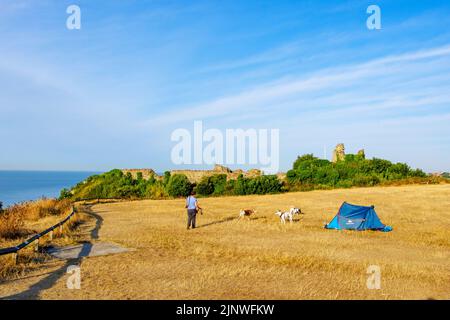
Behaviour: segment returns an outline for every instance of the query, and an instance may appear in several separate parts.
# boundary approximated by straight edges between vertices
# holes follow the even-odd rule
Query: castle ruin
[[[239,169],[233,171],[229,168],[222,165],[216,164],[212,170],[171,170],[170,173],[171,175],[178,174],[182,174],[186,176],[191,183],[198,183],[202,178],[206,177],[220,174],[224,174],[227,176],[227,180],[236,179],[242,174],[244,177],[253,178],[264,175],[262,171],[258,169],[251,169],[246,171]],[[150,169],[123,169],[122,171],[124,174],[131,173],[132,177],[136,179],[138,172],[141,172],[144,179],[149,179],[151,175],[158,179],[162,179],[162,176],[157,175],[154,170]],[[281,174],[278,176],[281,177]]]
[[[343,143],[341,143],[337,145],[333,152],[332,161],[334,163],[345,160],[345,147]]]

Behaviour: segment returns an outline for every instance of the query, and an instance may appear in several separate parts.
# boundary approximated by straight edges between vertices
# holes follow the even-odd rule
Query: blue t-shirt
[[[189,196],[186,200],[187,209],[196,209],[196,207],[197,199],[193,196]]]

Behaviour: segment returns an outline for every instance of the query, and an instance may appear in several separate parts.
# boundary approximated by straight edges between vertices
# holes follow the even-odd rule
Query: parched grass
[[[95,204],[91,209],[103,219],[99,234],[101,240],[137,249],[126,253],[85,259],[81,266],[82,290],[67,290],[64,277],[51,288],[42,292],[41,297],[45,299],[428,299],[450,299],[450,185],[446,185],[400,186],[318,191],[258,196],[210,198],[199,199],[205,215],[198,217],[198,229],[186,231],[186,216],[183,200],[152,200]],[[389,233],[368,231],[364,232],[327,230],[322,226],[332,219],[343,201],[364,205],[374,205],[382,221],[395,229]],[[296,218],[295,224],[281,225],[274,213],[277,209],[287,209],[292,205],[300,207],[305,214]],[[372,265],[381,267],[381,290],[367,289],[367,268]],[[257,209],[258,213],[251,219],[236,220],[240,208]],[[0,286],[0,292],[8,292],[9,286]]]
[[[70,211],[72,205],[69,200],[60,200],[45,198],[16,205],[12,208],[16,207],[24,213],[24,219],[34,221],[50,216],[55,216],[67,213]]]
[[[205,214],[198,217],[198,229],[186,231],[183,200],[154,200],[97,204],[92,209],[104,219],[99,239],[137,249],[126,254],[98,257],[85,260],[82,265],[82,290],[70,292],[64,288],[63,282],[42,294],[43,298],[124,299],[381,299],[450,299],[450,265],[450,185],[428,185],[420,186],[381,187],[257,196],[210,198],[200,199]],[[395,229],[391,233],[324,230],[323,225],[331,220],[343,201],[365,205],[374,205],[382,221]],[[295,223],[282,226],[274,213],[278,209],[287,209],[292,205],[300,207],[305,214],[297,218]],[[375,264],[381,268],[382,286],[380,290],[367,289],[367,268]],[[240,207],[259,210],[253,219],[236,220]]]
[[[0,247],[3,248],[14,246],[24,241],[32,235],[42,231],[64,219],[70,212],[72,204],[68,201],[59,201],[52,199],[41,199],[36,201],[19,204],[13,206],[4,211],[0,216]],[[14,263],[11,255],[0,256],[0,281],[8,279],[16,279],[21,277],[33,270],[40,268],[44,262],[48,261],[49,257],[41,252],[35,252],[32,244],[18,253],[17,263]],[[77,235],[76,230],[77,226],[83,221],[83,217],[76,215],[70,222],[64,225],[62,235],[58,229],[55,229],[51,244],[64,245],[70,244]],[[40,239],[40,248],[50,245],[49,236],[45,236]]]
[[[11,239],[17,238],[25,234],[24,225],[25,225],[24,216],[24,212],[16,206],[12,208],[1,212],[0,213],[0,238]]]
[[[0,241],[3,239],[16,239],[34,232],[26,229],[26,223],[30,222],[34,222],[47,217],[60,216],[67,213],[68,214],[71,208],[71,202],[68,200],[60,200],[43,198],[39,200],[20,203],[12,206],[4,210],[0,213]]]

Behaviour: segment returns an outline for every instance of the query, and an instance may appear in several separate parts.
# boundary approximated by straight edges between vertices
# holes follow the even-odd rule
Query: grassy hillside
[[[130,172],[125,174],[120,170],[115,170],[99,175],[91,176],[85,181],[79,183],[70,190],[62,190],[61,199],[68,198],[75,200],[100,199],[159,199],[186,196],[194,189],[201,196],[247,195],[256,194],[270,194],[291,191],[359,187],[390,184],[429,183],[438,183],[443,179],[436,177],[432,178],[419,169],[411,169],[406,163],[393,163],[387,160],[374,158],[369,160],[363,156],[348,154],[343,160],[336,163],[314,157],[311,153],[297,158],[292,169],[287,172],[286,179],[282,181],[275,175],[267,175],[251,178],[240,175],[235,179],[227,179],[225,174],[206,176],[196,184],[191,183],[184,174],[172,174],[166,172],[162,179],[153,175],[145,180],[139,172],[134,178]]]

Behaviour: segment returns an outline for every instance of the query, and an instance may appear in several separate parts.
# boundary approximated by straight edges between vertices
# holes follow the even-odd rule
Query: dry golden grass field
[[[51,260],[40,269],[20,279],[0,283],[0,298],[63,299],[450,299],[450,185],[442,185],[383,187],[291,193],[276,195],[212,198],[198,199],[205,213],[198,217],[198,229],[186,231],[186,216],[183,200],[154,200],[98,204],[86,209],[98,215],[87,223],[86,227],[94,228],[95,241],[113,242],[135,250],[120,254],[86,258],[81,261],[81,290],[70,290],[66,288],[67,275],[65,271],[68,262]],[[373,204],[383,223],[394,226],[391,233],[324,230],[323,225],[332,219],[343,201],[365,205]],[[287,209],[292,205],[301,207],[305,214],[297,218],[294,224],[281,225],[274,213],[276,209]],[[371,264],[381,267],[381,290],[367,289],[367,269]],[[258,211],[253,219],[236,220],[240,208],[252,208]]]

